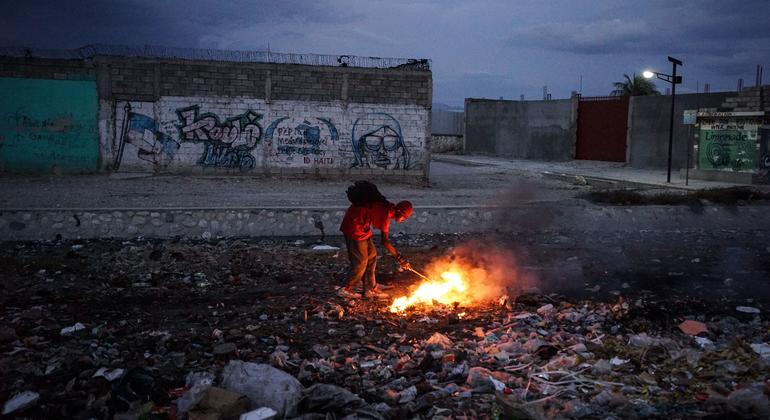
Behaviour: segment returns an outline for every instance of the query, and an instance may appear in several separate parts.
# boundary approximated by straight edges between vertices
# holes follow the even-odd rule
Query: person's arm
[[[399,254],[397,250],[389,240],[388,231],[381,231],[381,243],[384,248],[397,260],[400,266],[404,269],[411,269],[411,265],[406,259],[406,258]]]
[[[389,235],[387,231],[381,231],[381,243],[384,248],[395,258],[398,260],[399,259],[399,255],[396,249],[393,245],[389,239]]]

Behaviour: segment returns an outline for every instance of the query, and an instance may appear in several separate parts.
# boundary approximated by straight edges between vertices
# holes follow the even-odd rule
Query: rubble
[[[409,309],[400,315],[388,311],[388,301],[337,298],[333,288],[344,276],[344,269],[332,253],[321,253],[293,241],[205,243],[128,241],[107,246],[88,243],[71,256],[69,246],[56,255],[57,246],[14,245],[13,254],[41,255],[3,273],[12,280],[1,290],[0,367],[4,373],[0,393],[4,413],[32,418],[154,418],[223,419],[320,418],[330,412],[336,418],[432,418],[514,416],[521,418],[585,417],[596,418],[766,416],[770,406],[764,390],[770,383],[770,324],[759,301],[748,301],[756,311],[742,312],[734,301],[705,314],[682,302],[680,312],[671,310],[671,302],[642,295],[603,301],[567,298],[532,289],[472,307],[445,305]],[[383,276],[396,291],[406,290],[414,279],[383,262]]]

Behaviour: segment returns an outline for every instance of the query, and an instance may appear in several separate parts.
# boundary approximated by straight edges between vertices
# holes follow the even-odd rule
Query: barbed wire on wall
[[[280,53],[265,51],[238,51],[171,47],[147,45],[139,47],[102,44],[93,44],[76,49],[64,50],[59,50],[16,47],[8,47],[0,48],[0,56],[44,58],[53,59],[88,59],[100,56],[111,56],[168,59],[199,60],[235,62],[249,62],[283,64],[295,64],[317,66],[331,66],[429,71],[432,63],[429,59],[418,59],[371,57],[365,57],[349,55],[335,55]]]

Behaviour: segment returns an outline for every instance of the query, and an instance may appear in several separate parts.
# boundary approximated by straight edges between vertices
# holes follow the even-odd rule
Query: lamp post
[[[682,83],[682,77],[676,75],[677,65],[681,66],[683,62],[668,55],[668,61],[672,63],[672,74],[670,75],[647,70],[643,72],[643,76],[649,79],[653,76],[672,84],[672,93],[670,122],[669,133],[668,150],[667,183],[671,182],[672,150],[675,102],[675,91],[676,85]]]

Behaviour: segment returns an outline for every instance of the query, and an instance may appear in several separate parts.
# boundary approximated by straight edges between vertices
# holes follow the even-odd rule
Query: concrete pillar
[[[271,101],[271,87],[272,83],[271,78],[271,71],[267,69],[266,73],[265,86],[265,99],[266,103],[270,103]]]

